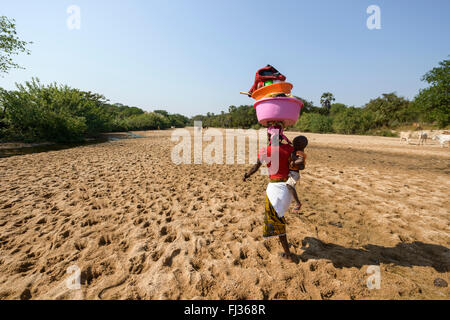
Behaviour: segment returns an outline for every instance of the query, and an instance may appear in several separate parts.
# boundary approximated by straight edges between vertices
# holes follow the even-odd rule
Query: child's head
[[[293,146],[295,151],[303,151],[308,145],[308,139],[304,136],[297,136],[293,141]]]

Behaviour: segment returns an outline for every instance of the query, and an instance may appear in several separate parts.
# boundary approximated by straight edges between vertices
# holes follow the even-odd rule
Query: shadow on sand
[[[393,264],[399,266],[413,267],[414,266],[433,267],[436,271],[442,273],[450,271],[450,250],[444,246],[424,243],[418,241],[411,243],[399,243],[394,247],[386,247],[375,245],[367,245],[360,249],[347,248],[336,244],[325,243],[318,239],[311,237],[307,237],[302,242],[302,249],[304,252],[297,257],[304,262],[310,259],[326,259],[331,261],[336,268],[346,268],[355,267],[360,268],[365,265]]]

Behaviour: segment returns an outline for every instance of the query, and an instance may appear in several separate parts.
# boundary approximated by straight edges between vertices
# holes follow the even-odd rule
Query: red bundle
[[[262,68],[256,72],[255,79],[255,81],[252,87],[248,92],[250,96],[254,93],[253,92],[263,87],[265,82],[270,80],[274,81],[277,80],[282,81],[286,81],[286,77],[283,75],[273,67],[270,65],[265,66],[267,67]]]

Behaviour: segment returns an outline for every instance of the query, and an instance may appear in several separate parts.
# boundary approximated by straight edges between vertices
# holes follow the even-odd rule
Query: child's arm
[[[292,153],[292,158],[294,162],[295,165],[298,166],[301,171],[305,170],[305,158],[302,156],[297,156],[295,152]]]
[[[305,170],[305,163],[303,157],[299,157],[299,159],[295,161],[295,163],[299,168],[300,172],[301,171]]]

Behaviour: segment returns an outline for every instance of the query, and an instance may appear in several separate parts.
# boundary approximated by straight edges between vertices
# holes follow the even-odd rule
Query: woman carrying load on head
[[[294,149],[291,145],[280,143],[280,139],[284,138],[277,129],[268,132],[269,142],[269,146],[261,149],[259,153],[257,163],[252,167],[248,173],[245,173],[243,181],[245,181],[258,171],[263,163],[266,163],[269,171],[270,181],[266,190],[264,227],[263,238],[279,237],[280,242],[284,250],[283,257],[297,263],[296,256],[290,252],[286,234],[286,221],[284,217],[285,212],[289,209],[290,204],[292,200],[292,195],[286,184],[289,174],[289,170],[290,156]]]

